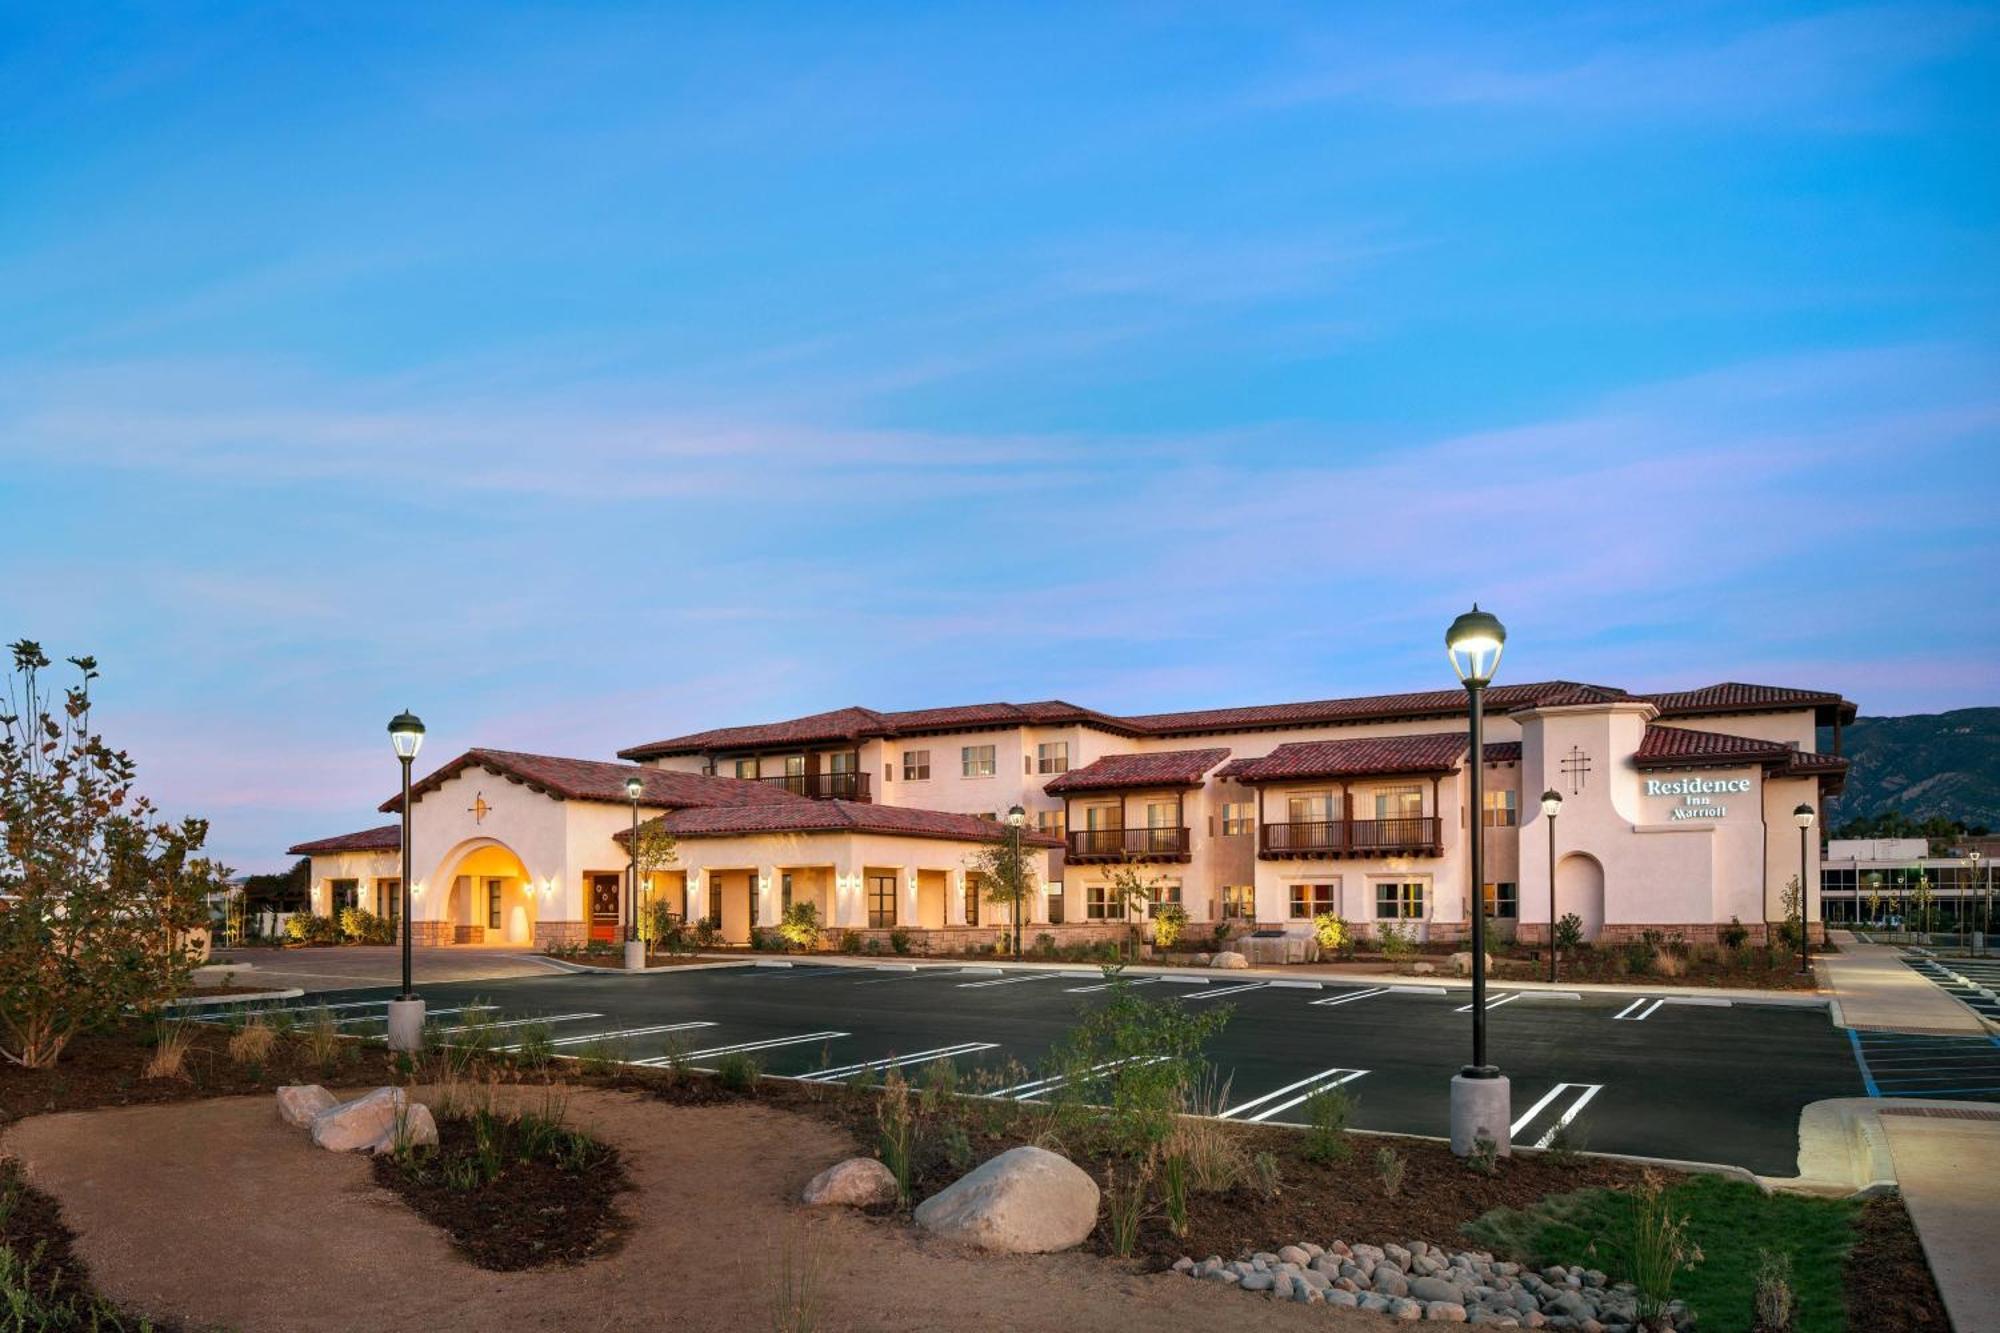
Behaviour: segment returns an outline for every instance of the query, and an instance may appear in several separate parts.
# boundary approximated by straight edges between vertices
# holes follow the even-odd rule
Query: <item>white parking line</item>
[[[1622,1020],[1629,1021],[1645,1021],[1666,1002],[1663,998],[1652,1000],[1649,1006],[1645,996],[1630,1003],[1624,1010],[1613,1016],[1614,1021]],[[1643,1006],[1647,1006],[1640,1012],[1633,1012]]]
[[[1563,1082],[1556,1085],[1510,1126],[1510,1137],[1520,1136],[1521,1131],[1567,1090],[1578,1090],[1578,1095],[1549,1129],[1532,1146],[1542,1148],[1549,1146],[1558,1131],[1572,1122],[1579,1112],[1603,1089],[1602,1085]]]
[[[985,988],[1064,978],[1069,974],[1059,973],[1044,973],[1001,977],[997,979],[957,983],[957,988]]]
[[[1338,1067],[1328,1069],[1243,1102],[1220,1113],[1218,1118],[1229,1119],[1242,1118],[1250,1122],[1261,1122],[1271,1116],[1302,1103],[1320,1091],[1343,1085],[1366,1074],[1367,1070]],[[1262,1108],[1252,1115],[1243,1115],[1254,1108]],[[1275,1100],[1296,1093],[1283,1102]]]
[[[850,1033],[828,1030],[793,1036],[733,1044],[689,1052],[681,1055],[652,1057],[634,1062],[641,1065],[656,1066],[670,1064],[674,1059],[691,1060],[741,1052],[748,1052],[771,1049],[815,1041],[827,1041],[847,1037]]]
[[[1272,984],[1267,981],[1227,986],[1189,994],[1184,998],[1191,1000],[1214,998],[1251,991],[1268,987]]]
[[[998,1090],[988,1095],[997,1098],[1008,1097],[1018,1101],[1033,1100],[1070,1082],[1070,1075],[1058,1074],[1029,1081]],[[1084,1082],[1095,1081],[1093,1076],[1131,1064],[1149,1065],[1159,1063],[1169,1057],[1162,1056],[1142,1057],[1128,1056],[1088,1067],[1078,1074],[1077,1078]]]
[[[883,971],[893,971],[894,975],[872,977],[851,983],[857,985],[870,985],[949,975],[941,969],[917,969],[913,965],[906,970],[890,968],[877,969]]]
[[[1484,1007],[1489,1011],[1495,1008],[1520,998],[1522,993],[1516,992],[1504,994],[1499,998],[1488,998]],[[1473,1004],[1469,1003],[1457,1008],[1454,1012],[1461,1013],[1469,1013],[1474,1008]]]
[[[1322,1007],[1332,1007],[1370,998],[1387,993],[1390,989],[1384,985],[1358,991],[1349,992],[1322,999],[1311,1001],[1312,1005]]]
[[[899,1056],[892,1056],[809,1073],[798,1076],[799,1081],[828,1082],[866,1071],[884,1070],[934,1062],[967,1054],[974,1054],[997,1047],[997,1043],[985,1042],[967,1042]]]
[[[532,1017],[486,1023],[474,1023],[434,1030],[441,1035],[456,1035],[476,1030],[489,1031],[540,1023],[553,1023],[600,1018],[604,1016],[600,1013],[571,1013]]]
[[[715,1026],[713,1021],[690,1021],[568,1036],[551,1040],[550,1045],[558,1047],[668,1033]],[[519,1051],[525,1043],[517,1043],[496,1048],[502,1052]]]
[[[1120,982],[1102,982],[1090,985],[1065,988],[1065,993],[1088,993],[1108,989],[1120,984]],[[1139,986],[1158,983],[1162,978],[1154,977],[1150,978],[1143,978],[1122,982],[1130,986]]]
[[[496,1011],[498,1006],[481,1004],[427,1011],[427,1019],[456,1013],[486,1011]],[[360,1015],[334,1021],[334,1026],[343,1026],[351,1024],[386,1022],[386,1013],[381,1015]]]

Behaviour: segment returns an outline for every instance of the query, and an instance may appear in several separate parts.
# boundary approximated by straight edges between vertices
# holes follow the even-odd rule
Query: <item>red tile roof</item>
[[[659,817],[653,822],[679,839],[765,834],[866,833],[975,842],[999,842],[1008,835],[1005,824],[973,815],[836,800],[812,800],[778,805],[684,808]],[[1026,845],[1052,848],[1062,846],[1061,840],[1027,828],[1021,832]],[[629,839],[629,831],[622,830],[613,836],[622,843]]]
[[[290,855],[309,856],[361,851],[397,851],[401,845],[401,828],[398,822],[369,829],[297,844],[287,849]]]
[[[412,796],[418,800],[468,768],[475,766],[559,799],[628,803],[625,782],[636,775],[643,784],[639,805],[657,809],[703,806],[811,803],[807,798],[789,793],[781,785],[660,769],[639,765],[474,748],[455,758],[413,785]],[[378,807],[385,812],[399,812],[402,798],[395,796]]]
[[[1485,763],[1491,764],[1520,761],[1522,757],[1522,744],[1518,741],[1510,742],[1488,742],[1483,747]]]
[[[1633,759],[1639,769],[1697,767],[1706,765],[1759,766],[1776,775],[1789,777],[1812,776],[1824,779],[1829,792],[1840,791],[1850,764],[1843,756],[1800,750],[1795,744],[1650,724]]]
[[[1167,787],[1188,787],[1200,785],[1208,771],[1229,757],[1229,749],[1220,748],[1110,755],[1082,767],[1065,772],[1045,784],[1044,791],[1052,795],[1085,792]]]
[[[1663,717],[1715,715],[1744,712],[1786,711],[1813,708],[1819,725],[1853,721],[1857,707],[1836,693],[1735,682],[1724,682],[1690,690],[1637,696],[1655,704]]]
[[[1410,718],[1463,715],[1466,710],[1466,691],[1458,687],[1421,692],[1305,702],[1129,716],[1122,720],[1152,736],[1394,720]],[[1623,691],[1601,686],[1557,681],[1488,687],[1484,701],[1491,712],[1560,704],[1610,701],[1626,697]]]
[[[1247,783],[1301,779],[1338,778],[1398,774],[1440,774],[1454,772],[1468,749],[1466,737],[1456,732],[1407,736],[1290,743],[1281,745],[1262,758],[1238,760],[1225,768],[1222,775]]]

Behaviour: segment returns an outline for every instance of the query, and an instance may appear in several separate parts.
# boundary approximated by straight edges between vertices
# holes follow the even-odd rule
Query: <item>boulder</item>
[[[1459,1288],[1450,1282],[1434,1276],[1417,1276],[1410,1279],[1408,1294],[1413,1298],[1429,1303],[1443,1302],[1450,1303],[1461,1303],[1462,1297]]]
[[[1471,974],[1473,967],[1473,955],[1470,950],[1452,953],[1449,962],[1455,972],[1462,976]],[[1489,952],[1485,959],[1485,966],[1490,975],[1493,968],[1493,959]]]
[[[420,1103],[410,1103],[400,1123],[392,1122],[388,1131],[369,1148],[372,1154],[392,1153],[402,1146],[436,1146],[439,1141],[437,1125],[428,1107]]]
[[[1231,970],[1236,969],[1247,969],[1250,965],[1248,959],[1241,953],[1233,951],[1223,951],[1214,955],[1210,962],[1212,968]]]
[[[1086,1172],[1055,1152],[1023,1145],[992,1158],[920,1205],[914,1215],[917,1225],[942,1237],[982,1249],[1016,1253],[1038,1253],[1069,1249],[1086,1239],[1095,1226],[1099,1205],[1099,1186]]]
[[[1437,969],[1434,963],[1420,961],[1411,965],[1410,972],[1415,975],[1434,975]]]
[[[814,1176],[804,1189],[801,1202],[811,1206],[833,1206],[864,1207],[895,1202],[900,1191],[894,1174],[878,1159],[867,1157],[853,1157],[837,1163]]]
[[[1430,1302],[1425,1306],[1424,1315],[1427,1320],[1437,1322],[1467,1322],[1468,1316],[1467,1310],[1462,1305],[1441,1300]]]
[[[401,1087],[382,1087],[352,1101],[337,1103],[319,1112],[312,1121],[312,1136],[315,1144],[331,1151],[350,1151],[372,1147],[395,1128],[396,1120],[407,1104],[407,1096]]]
[[[287,1085],[279,1088],[276,1093],[277,1108],[281,1119],[287,1124],[297,1128],[310,1128],[318,1114],[337,1104],[337,1098],[320,1085]]]

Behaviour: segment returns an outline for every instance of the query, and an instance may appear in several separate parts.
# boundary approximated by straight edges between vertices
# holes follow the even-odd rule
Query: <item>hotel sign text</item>
[[[1718,819],[1727,815],[1728,806],[1716,803],[1715,797],[1735,793],[1748,793],[1751,789],[1751,779],[1709,779],[1696,777],[1667,780],[1647,779],[1646,795],[1650,797],[1680,797],[1683,803],[1670,811],[1670,819],[1677,821],[1692,819]]]

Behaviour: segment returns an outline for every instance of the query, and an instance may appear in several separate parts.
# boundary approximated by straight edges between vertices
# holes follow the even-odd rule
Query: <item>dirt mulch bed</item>
[[[589,1148],[567,1161],[528,1140],[520,1121],[496,1117],[487,1121],[496,1137],[494,1150],[504,1162],[493,1179],[467,1188],[453,1186],[453,1170],[477,1171],[480,1151],[473,1119],[452,1116],[439,1122],[440,1143],[435,1150],[419,1150],[402,1160],[386,1155],[373,1159],[374,1179],[451,1237],[455,1246],[479,1267],[502,1272],[585,1263],[617,1246],[628,1226],[617,1208],[617,1195],[630,1187],[618,1150],[569,1130]]]
[[[119,1333],[120,1329],[144,1330],[148,1333],[179,1333],[183,1326],[177,1322],[143,1319],[115,1311],[94,1289],[89,1268],[75,1252],[75,1235],[65,1222],[57,1200],[27,1184],[16,1162],[0,1157],[0,1248],[11,1252],[26,1272],[25,1293],[53,1307],[45,1310],[47,1316],[59,1318],[58,1311],[70,1314],[73,1320],[60,1327],[96,1328],[106,1333]],[[0,1307],[0,1318],[13,1313]]]
[[[1852,1329],[1866,1328],[1872,1333],[1948,1333],[1950,1322],[1911,1220],[1899,1196],[1883,1196],[1869,1200],[1854,1223],[1859,1238],[1845,1265],[1845,1299]],[[1866,1323],[1860,1322],[1860,1312],[1866,1312]]]

